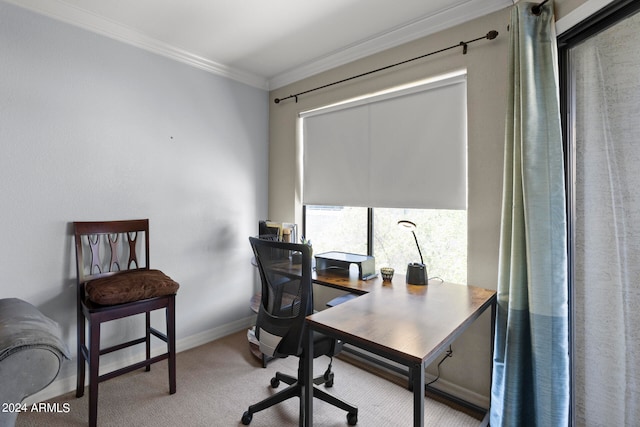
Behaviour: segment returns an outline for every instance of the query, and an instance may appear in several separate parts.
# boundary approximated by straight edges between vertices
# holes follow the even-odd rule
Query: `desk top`
[[[306,317],[314,330],[328,332],[365,349],[369,348],[394,360],[413,363],[430,363],[440,352],[443,346],[450,344],[471,323],[487,308],[492,304],[496,297],[496,291],[481,288],[431,280],[427,286],[406,285],[404,275],[395,275],[392,282],[383,282],[380,278],[364,281],[351,277],[323,273],[314,277],[315,282],[324,285],[347,290],[365,295]]]
[[[319,272],[314,271],[312,277],[313,282],[325,286],[343,290],[362,295],[370,292],[375,289],[380,288],[384,282],[379,276],[366,280],[362,280],[358,278],[358,274],[352,271],[348,274],[337,271],[326,270]],[[404,276],[400,276],[394,278],[394,282],[400,280],[405,281]]]

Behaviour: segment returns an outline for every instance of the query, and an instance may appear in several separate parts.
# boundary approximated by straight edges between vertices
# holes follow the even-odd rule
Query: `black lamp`
[[[420,248],[416,234],[415,235],[416,224],[407,220],[398,220],[398,225],[412,232],[420,257],[421,263],[409,263],[407,268],[406,279],[406,283],[416,285],[428,285],[428,278],[427,271]]]

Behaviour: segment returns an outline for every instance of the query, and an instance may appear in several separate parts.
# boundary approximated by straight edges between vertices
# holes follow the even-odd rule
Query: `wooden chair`
[[[77,274],[77,397],[83,396],[85,384],[85,361],[89,368],[89,426],[96,427],[97,421],[98,383],[143,367],[149,372],[151,364],[168,358],[169,394],[176,393],[175,321],[175,298],[179,285],[159,270],[150,270],[149,265],[149,226],[148,219],[99,222],[74,222]],[[143,313],[146,318],[145,336],[127,342],[100,349],[101,324],[109,321]],[[146,343],[146,360],[107,373],[99,374],[99,355]],[[166,335],[151,326],[150,311],[166,309]],[[167,342],[167,352],[151,358],[151,335]],[[88,338],[85,333],[87,323],[89,327]]]

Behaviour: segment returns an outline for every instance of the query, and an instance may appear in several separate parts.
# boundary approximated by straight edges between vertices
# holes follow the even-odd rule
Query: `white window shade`
[[[303,200],[305,204],[440,209],[466,209],[467,168],[466,152],[466,82],[464,74],[425,85],[302,114],[303,122]]]

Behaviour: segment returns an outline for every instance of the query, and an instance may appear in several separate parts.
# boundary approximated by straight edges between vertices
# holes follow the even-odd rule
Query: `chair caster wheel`
[[[249,425],[252,420],[252,414],[247,411],[243,414],[241,421],[243,425]]]
[[[348,413],[347,415],[347,419],[348,425],[356,425],[358,421],[358,418],[357,413]]]
[[[326,374],[325,377],[325,381],[326,379],[325,386],[327,388],[329,388],[333,386],[334,382],[334,374],[332,373],[327,376]]]
[[[275,377],[274,377],[270,380],[270,384],[272,388],[278,388],[280,384],[280,380]]]

